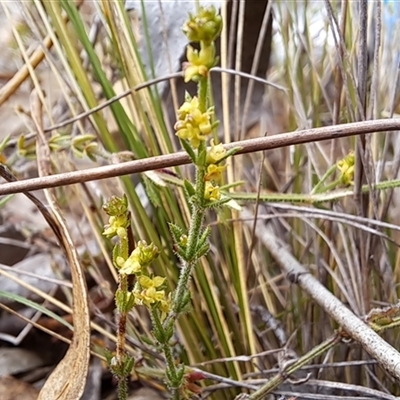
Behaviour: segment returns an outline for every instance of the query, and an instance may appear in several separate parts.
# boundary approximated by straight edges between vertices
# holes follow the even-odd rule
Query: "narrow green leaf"
[[[184,188],[186,192],[188,197],[191,198],[189,197],[195,196],[196,192],[195,193],[195,189],[192,183],[186,179],[184,181]]]
[[[55,320],[65,326],[73,332],[73,326],[70,324],[63,318],[39,304],[23,297],[16,294],[7,292],[0,290],[0,297],[4,297],[19,303],[36,310],[49,317]]]
[[[199,259],[203,256],[207,254],[209,250],[209,245],[210,244],[206,243],[203,246],[199,246],[196,251],[196,257]]]
[[[180,140],[182,146],[187,153],[191,159],[194,165],[195,163],[196,165],[196,155],[193,149],[187,140]]]
[[[151,202],[155,207],[159,207],[162,205],[162,201],[157,187],[152,180],[148,178],[145,176],[143,176],[143,181],[146,193],[148,197]]]
[[[176,225],[172,223],[169,223],[168,225],[171,233],[173,237],[175,243],[179,243],[181,239],[182,236],[185,235],[185,231],[183,229]]]
[[[220,207],[223,205],[224,205],[230,201],[232,199],[229,197],[222,197],[221,200],[216,201],[208,202],[203,206],[206,208],[215,208]]]
[[[196,166],[197,164],[200,168],[201,167],[205,165],[206,165],[206,160],[207,150],[205,146],[200,152],[198,155],[197,160]]]
[[[207,240],[211,233],[211,229],[208,227],[206,227],[201,235],[201,236],[198,241],[198,246],[203,246],[204,244]]]
[[[0,208],[4,207],[7,202],[14,196],[14,194],[10,194],[5,196],[0,199]]]

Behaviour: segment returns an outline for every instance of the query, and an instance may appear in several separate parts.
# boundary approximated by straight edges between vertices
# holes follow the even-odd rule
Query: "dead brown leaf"
[[[74,335],[70,346],[65,356],[50,375],[39,394],[38,400],[75,400],[80,399],[84,391],[88,372],[90,353],[90,320],[86,282],[75,246],[71,237],[67,226],[59,208],[55,197],[50,189],[44,189],[52,216],[51,226],[59,240],[67,258],[71,271],[73,287],[72,291],[74,300],[73,307]],[[42,105],[37,92],[33,91],[31,98],[31,113],[37,132],[37,145],[36,149],[37,155],[39,176],[51,175],[50,158],[50,151],[45,138],[42,119]]]

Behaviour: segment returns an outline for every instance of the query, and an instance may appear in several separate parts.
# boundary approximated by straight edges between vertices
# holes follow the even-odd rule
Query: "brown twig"
[[[79,171],[68,172],[40,178],[36,178],[15,182],[0,184],[0,195],[24,192],[46,188],[56,187],[126,175],[187,164],[191,162],[189,156],[183,152],[136,160],[114,165],[103,166]],[[242,154],[285,147],[293,145],[325,140],[335,139],[367,133],[387,131],[400,131],[400,119],[381,119],[379,120],[367,121],[303,130],[271,136],[239,141],[224,146],[227,150],[237,147],[241,149],[235,154]]]

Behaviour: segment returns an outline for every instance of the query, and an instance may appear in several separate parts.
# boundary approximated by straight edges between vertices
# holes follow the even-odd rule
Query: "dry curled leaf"
[[[72,278],[73,308],[74,335],[70,346],[65,356],[53,371],[45,383],[39,394],[38,400],[78,400],[84,392],[89,365],[90,351],[90,321],[86,282],[76,249],[71,237],[67,226],[51,190],[45,189],[46,198],[49,204],[50,218],[46,218],[57,237],[64,251],[71,270]],[[45,137],[42,120],[42,105],[36,90],[31,94],[31,113],[37,132],[37,155],[39,175],[42,177],[51,174],[50,159],[50,152]]]

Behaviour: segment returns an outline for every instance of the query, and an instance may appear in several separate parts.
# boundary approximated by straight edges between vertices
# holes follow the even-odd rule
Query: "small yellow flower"
[[[145,306],[149,307],[153,304],[157,303],[163,300],[165,296],[165,291],[163,290],[157,291],[153,286],[152,288],[146,289],[141,292],[137,297],[137,298],[141,300],[142,304],[147,305]]]
[[[143,275],[138,277],[138,281],[139,283],[142,287],[147,289],[152,287],[157,288],[158,288],[163,285],[166,279],[165,277],[157,276],[156,276],[152,278]]]
[[[187,246],[188,240],[188,236],[186,235],[182,235],[180,238],[179,244],[184,247]]]
[[[145,241],[139,241],[137,246],[131,253],[129,257],[125,260],[121,257],[116,257],[116,263],[120,268],[119,272],[124,274],[131,275],[140,272],[150,264],[154,259],[158,257],[159,251],[157,247],[152,243],[148,245]]]
[[[109,217],[109,224],[104,227],[103,235],[109,238],[111,238],[117,235],[121,238],[126,238],[127,234],[126,229],[129,224],[129,222],[127,218],[127,215],[119,215],[117,216],[113,216]]]
[[[121,198],[115,196],[111,197],[109,201],[103,206],[104,211],[110,216],[121,216],[126,215],[127,217],[128,211],[128,201],[126,196],[125,195]]]
[[[354,180],[355,161],[355,157],[354,152],[350,152],[346,157],[341,160],[337,162],[337,168],[339,169],[341,176],[340,174],[340,179],[343,184],[346,185],[352,184]]]
[[[227,152],[222,143],[217,144],[216,146],[213,138],[210,142],[211,146],[211,147],[210,151],[208,151],[206,159],[207,164],[213,164],[217,163],[224,158]]]
[[[151,243],[148,245],[145,240],[140,240],[142,241],[139,241],[136,248],[133,252],[137,255],[138,260],[142,267],[146,267],[153,261],[157,258],[160,252],[159,251],[158,247]]]
[[[209,201],[214,202],[219,200],[221,195],[219,190],[219,186],[215,185],[212,183],[211,182],[207,181],[205,185],[205,191],[204,198]]]
[[[141,287],[141,291],[140,289],[134,292],[135,300],[137,304],[143,304],[149,307],[156,303],[165,301],[165,290],[156,290],[164,284],[165,278],[158,276],[151,278],[147,276],[142,275],[138,277],[138,281]]]
[[[121,257],[117,257],[116,262],[119,267],[120,267],[119,272],[119,273],[128,275],[132,275],[141,272],[142,268],[142,266],[140,262],[139,261],[137,254],[133,251],[129,257],[125,260]]]
[[[208,165],[206,174],[204,178],[207,181],[216,181],[216,182],[220,181],[222,174],[222,173],[226,168],[228,166],[224,165],[219,165],[212,164]]]
[[[200,51],[194,49],[192,46],[188,45],[186,54],[188,62],[186,64],[184,68],[184,79],[187,84],[190,80],[197,81],[203,77],[207,77],[209,69],[216,65],[215,49],[214,46],[210,44],[210,45],[201,48]]]
[[[199,108],[199,103],[198,99],[195,95],[194,97],[190,99],[190,98],[186,100],[178,110],[178,116],[179,120],[185,120],[185,119],[187,115],[192,113]]]
[[[169,295],[162,300],[159,303],[161,311],[162,311],[161,320],[164,320],[171,308],[171,293],[169,293]]]
[[[208,73],[208,68],[202,65],[200,66],[193,65],[187,62],[184,66],[184,82],[187,83],[192,80],[196,83],[198,81],[200,77],[206,77]]]
[[[184,140],[188,140],[193,148],[198,148],[201,142],[206,140],[206,136],[202,134],[199,128],[195,127],[191,124],[187,123],[184,128],[179,129],[176,134],[180,139]],[[177,127],[176,125],[175,128]]]
[[[189,19],[182,28],[183,31],[188,38],[192,42],[201,42],[209,43],[215,40],[219,35],[222,29],[222,19],[220,15],[217,14],[217,9],[213,6],[207,8],[203,7],[200,7],[196,14],[189,14]]]
[[[112,238],[117,235],[122,239],[125,239],[127,235],[127,229],[129,225],[129,217],[128,204],[126,196],[120,198],[113,196],[103,207],[104,211],[109,215],[109,222],[104,228],[103,235],[108,238]]]
[[[206,140],[206,136],[212,132],[213,126],[211,123],[210,119],[213,112],[213,108],[208,109],[206,112],[202,113],[199,109],[199,105],[197,97],[193,97],[192,99],[187,99],[178,111],[178,120],[175,125],[176,135],[183,140],[188,140],[193,148],[198,148],[201,142]]]

